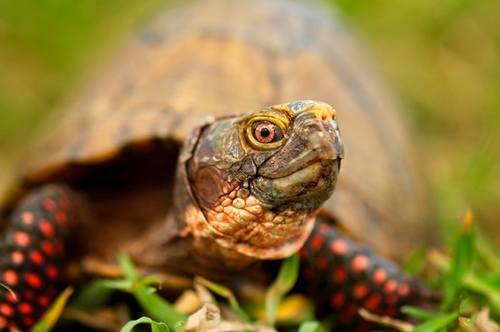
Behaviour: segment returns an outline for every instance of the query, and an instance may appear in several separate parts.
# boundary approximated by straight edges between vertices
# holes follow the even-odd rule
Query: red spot
[[[366,296],[368,292],[368,290],[367,286],[363,283],[358,283],[354,286],[353,290],[353,294],[355,298],[360,299]]]
[[[33,312],[33,308],[30,304],[26,303],[20,303],[18,307],[19,312],[25,315],[31,314]]]
[[[398,294],[403,297],[405,297],[409,295],[410,291],[410,287],[406,283],[402,283],[398,288]]]
[[[61,197],[59,201],[60,206],[64,209],[67,210],[71,207],[71,204],[69,200],[63,197]]]
[[[34,220],[34,216],[33,213],[29,212],[24,212],[21,214],[21,218],[24,223],[28,225],[30,225],[32,224]]]
[[[316,261],[316,264],[318,268],[323,270],[327,268],[328,266],[328,259],[325,257],[318,257]]]
[[[56,213],[55,216],[56,221],[62,226],[64,226],[67,222],[67,216],[65,212],[61,211],[60,211]]]
[[[357,313],[357,307],[353,304],[351,304],[346,307],[346,308],[341,314],[339,318],[339,319],[343,324],[347,324],[346,325],[351,323],[354,317]]]
[[[321,248],[324,242],[324,240],[321,236],[317,235],[313,237],[311,241],[311,246],[314,251],[319,251]]]
[[[5,303],[0,303],[0,313],[1,313],[5,316],[9,317],[14,315],[14,309],[9,305]]]
[[[333,241],[330,246],[330,250],[336,255],[342,255],[346,253],[347,251],[347,245],[345,241],[340,239]]]
[[[45,237],[49,237],[49,238],[53,237],[55,233],[53,225],[46,219],[41,219],[39,225],[40,229]]]
[[[364,302],[364,306],[368,309],[372,311],[376,310],[377,308],[380,304],[381,300],[381,296],[378,294],[372,294],[372,295],[368,297],[366,301]]]
[[[14,233],[14,240],[17,245],[24,247],[29,245],[31,241],[30,242],[30,238],[28,234],[24,232],[19,231]]]
[[[358,273],[362,272],[368,267],[369,261],[367,257],[362,255],[356,255],[353,259],[351,265],[353,271]]]
[[[373,276],[373,281],[374,283],[379,285],[383,283],[386,279],[387,278],[387,274],[386,271],[381,268],[377,268],[374,273]]]
[[[319,226],[319,232],[324,234],[328,232],[329,232],[330,228],[330,226],[329,225],[325,223],[321,223]]]
[[[387,295],[385,299],[387,304],[391,305],[395,305],[397,303],[398,299],[395,295],[391,294],[389,295]]]
[[[13,331],[15,332],[19,331],[18,327],[15,323],[11,322],[10,323],[9,321],[8,326],[10,329],[9,331]]]
[[[7,291],[5,297],[7,301],[13,303],[17,303],[18,301],[17,295],[14,293],[9,291],[8,293]]]
[[[0,329],[2,329],[6,327],[7,322],[5,318],[1,316],[0,317]]]
[[[51,242],[45,241],[41,244],[42,251],[47,255],[50,256],[54,256],[55,254],[55,250],[54,246]]]
[[[51,279],[53,279],[53,280],[57,278],[59,274],[59,270],[55,266],[51,265],[47,267],[45,271],[46,275]]]
[[[55,208],[55,202],[53,200],[49,199],[45,199],[42,204],[45,210],[50,211],[48,212],[53,212]]]
[[[34,295],[33,291],[29,290],[25,290],[23,293],[23,296],[24,298],[29,300],[34,299],[35,296]]]
[[[30,254],[30,258],[32,262],[36,265],[40,265],[39,266],[44,264],[44,258],[40,251],[32,251]]]
[[[35,322],[33,318],[29,317],[23,317],[22,320],[22,324],[27,327],[31,327]]]
[[[38,275],[32,272],[27,272],[25,275],[25,279],[26,281],[31,287],[36,288],[41,288],[42,286],[42,281]]]
[[[335,309],[339,309],[344,305],[345,301],[345,295],[341,292],[335,292],[337,293],[333,293],[330,297],[330,303],[331,307]]]
[[[340,284],[344,282],[347,278],[347,269],[343,266],[339,266],[335,268],[332,273],[332,278],[334,282]]]
[[[45,307],[49,306],[50,302],[50,300],[48,296],[43,295],[38,298],[38,303],[39,301],[40,306]]]
[[[18,265],[23,263],[24,259],[24,256],[22,252],[18,251],[13,251],[11,255],[11,260],[14,264]]]
[[[5,282],[6,283],[12,286],[13,286],[17,285],[18,281],[18,274],[13,270],[9,270],[11,269],[7,270],[3,273],[3,279]]]
[[[384,288],[387,293],[391,293],[395,291],[397,287],[397,282],[394,280],[388,280]]]

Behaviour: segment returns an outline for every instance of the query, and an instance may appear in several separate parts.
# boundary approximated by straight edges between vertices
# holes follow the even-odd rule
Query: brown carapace
[[[413,156],[409,136],[399,117],[398,106],[377,79],[360,50],[332,15],[307,3],[278,0],[201,1],[167,12],[130,42],[114,59],[110,65],[51,126],[22,164],[8,191],[2,188],[0,262],[0,300],[0,330],[27,330],[46,309],[62,285],[66,285],[65,264],[84,261],[88,254],[105,264],[114,262],[119,251],[127,251],[140,268],[151,273],[164,272],[186,276],[199,275],[221,282],[240,280],[259,282],[272,279],[261,260],[278,260],[298,251],[301,258],[301,286],[317,303],[318,314],[333,316],[342,327],[365,329],[357,310],[361,307],[380,314],[398,315],[401,304],[420,301],[421,284],[403,274],[397,266],[381,257],[401,262],[413,249],[432,241],[436,231],[427,215],[424,184]],[[337,119],[342,127],[341,140]]]

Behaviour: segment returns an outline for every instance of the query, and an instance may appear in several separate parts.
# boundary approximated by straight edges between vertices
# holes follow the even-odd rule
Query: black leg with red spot
[[[424,289],[418,281],[406,275],[393,263],[376,256],[373,251],[351,240],[330,224],[323,222],[318,222],[305,246],[300,250],[302,273],[302,277],[317,301],[317,310],[325,314],[333,313],[337,322],[344,326],[351,326],[360,329],[365,325],[358,313],[358,308],[364,308],[375,313],[394,317],[398,315],[398,310],[402,305],[410,303],[417,303],[421,293]]]
[[[22,200],[12,214],[6,231],[0,240],[0,282],[7,287],[0,286],[0,331],[28,330],[46,310],[57,294],[60,270],[64,257],[64,242],[70,225],[75,223],[75,218],[68,193],[64,188],[53,186],[47,186],[35,191]]]

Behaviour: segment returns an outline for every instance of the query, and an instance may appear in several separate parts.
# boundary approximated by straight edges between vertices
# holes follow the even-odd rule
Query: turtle
[[[13,292],[0,290],[0,330],[26,329],[32,326],[55,298],[59,286],[67,281],[64,267],[89,255],[103,262],[113,262],[118,252],[125,250],[140,268],[151,273],[166,272],[182,276],[200,275],[221,282],[261,280],[273,270],[266,267],[297,252],[301,259],[301,276],[321,311],[338,318],[343,326],[354,326],[359,320],[358,307],[382,314],[396,316],[401,305],[420,299],[421,284],[403,273],[397,265],[414,249],[433,241],[435,234],[426,200],[426,187],[398,102],[386,89],[360,47],[334,14],[312,4],[293,1],[195,1],[165,12],[131,38],[75,99],[56,116],[20,165],[10,187],[3,191],[0,250],[0,281]]]

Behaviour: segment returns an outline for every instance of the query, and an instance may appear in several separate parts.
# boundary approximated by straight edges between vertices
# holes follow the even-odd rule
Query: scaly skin
[[[202,237],[206,236],[214,238],[225,247],[227,247],[249,256],[258,256],[262,259],[271,258],[276,254],[274,248],[277,241],[296,239],[291,245],[289,250],[296,251],[300,248],[310,232],[314,223],[315,215],[310,213],[298,213],[291,208],[276,212],[272,210],[244,188],[237,187],[227,195],[223,195],[215,204],[215,208],[205,210],[206,218],[197,218],[193,220],[194,224],[190,225],[193,230],[195,237]],[[211,226],[210,231],[203,227],[205,221]]]
[[[0,288],[0,330],[9,329],[13,331],[17,329],[25,330],[33,325],[37,321],[53,300],[57,293],[57,288],[62,264],[65,254],[64,240],[68,233],[69,226],[75,223],[75,218],[71,201],[64,189],[54,186],[47,186],[33,192],[21,201],[10,217],[10,224],[0,243],[0,281],[11,290]]]
[[[393,263],[377,256],[373,251],[366,247],[353,241],[329,223],[318,220],[310,237],[303,248],[299,252],[301,259],[301,273],[304,283],[316,301],[317,307],[321,313],[332,313],[342,326],[364,326],[357,311],[362,307],[375,313],[394,317],[398,315],[399,309],[403,304],[418,303],[425,290],[418,281],[405,274]]]

